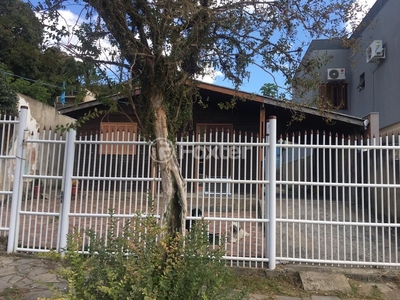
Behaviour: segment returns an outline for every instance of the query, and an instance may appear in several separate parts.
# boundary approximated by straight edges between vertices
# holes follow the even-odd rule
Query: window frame
[[[348,84],[346,83],[326,83],[319,86],[319,96],[321,100],[328,101],[334,108],[341,109],[347,109],[348,107]]]

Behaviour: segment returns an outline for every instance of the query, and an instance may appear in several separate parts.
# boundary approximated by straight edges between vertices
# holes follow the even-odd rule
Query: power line
[[[58,86],[51,84],[43,82],[39,80],[35,80],[21,76],[13,74],[14,73],[7,72],[3,70],[0,70],[0,74],[1,73],[15,77],[16,77],[29,81],[36,83],[37,82],[42,85],[63,89],[65,88],[62,86]]]

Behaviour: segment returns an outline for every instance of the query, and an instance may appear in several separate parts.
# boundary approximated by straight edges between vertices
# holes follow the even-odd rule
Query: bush
[[[120,235],[116,231],[119,220],[111,215],[106,238],[97,238],[94,232],[88,232],[89,238],[88,251],[87,255],[79,254],[78,250],[83,242],[79,234],[75,233],[68,238],[68,250],[63,260],[63,267],[60,271],[61,276],[68,281],[69,287],[62,299],[190,299],[243,299],[243,293],[233,294],[228,284],[233,277],[230,270],[222,257],[224,253],[221,249],[212,249],[209,244],[207,224],[203,222],[197,222],[185,238],[179,235],[172,237],[159,227],[155,218],[151,217],[142,218],[137,216],[130,222],[126,222]]]

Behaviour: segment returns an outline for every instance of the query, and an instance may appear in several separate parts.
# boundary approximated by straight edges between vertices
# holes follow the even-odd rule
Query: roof
[[[359,126],[364,126],[364,120],[360,118],[328,110],[322,110],[302,104],[289,101],[281,100],[270,97],[255,94],[241,91],[235,89],[229,88],[207,83],[199,82],[197,86],[201,89],[223,94],[243,98],[269,106],[278,107],[307,114],[309,115],[318,116]],[[91,100],[93,101],[83,102],[75,106],[71,106],[60,109],[60,113],[65,114],[83,109],[95,107],[104,104],[98,100]],[[110,96],[111,98],[118,101],[119,100],[124,98],[119,95]]]
[[[316,40],[312,40],[304,56],[303,55],[303,59],[308,56],[309,56],[310,52],[316,50],[344,50],[348,49],[343,45],[343,43],[341,39],[320,39]]]
[[[241,97],[257,102],[262,103],[268,105],[305,113],[310,115],[319,116],[360,126],[364,126],[364,119],[336,112],[325,110],[319,110],[316,108],[302,104],[293,102],[291,101],[275,99],[275,98],[258,95],[257,94],[240,91],[234,89],[206,83],[199,83],[200,88],[234,96]]]

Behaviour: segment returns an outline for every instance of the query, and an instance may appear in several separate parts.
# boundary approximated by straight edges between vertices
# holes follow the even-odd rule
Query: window
[[[334,83],[332,84],[325,84],[320,86],[319,93],[320,98],[324,100],[329,102],[333,107],[340,109],[346,109],[347,107],[347,84],[345,83]]]
[[[100,124],[101,134],[101,141],[135,141],[137,132],[137,123],[123,122],[103,122]],[[136,145],[130,144],[102,144],[100,148],[100,154],[125,155],[134,155],[135,151]]]
[[[365,73],[362,73],[359,78],[359,83],[357,87],[358,91],[360,91],[364,89],[365,87]]]

